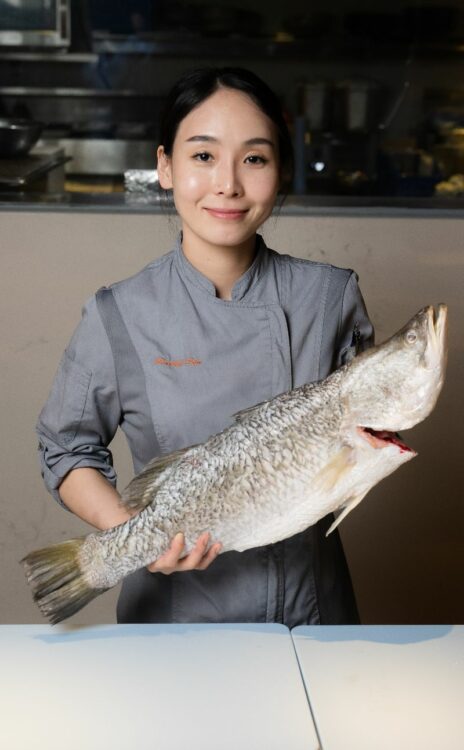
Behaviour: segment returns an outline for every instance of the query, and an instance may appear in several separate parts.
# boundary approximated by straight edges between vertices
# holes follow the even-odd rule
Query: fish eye
[[[405,335],[406,342],[409,344],[414,344],[417,340],[417,333],[413,330],[409,330]]]

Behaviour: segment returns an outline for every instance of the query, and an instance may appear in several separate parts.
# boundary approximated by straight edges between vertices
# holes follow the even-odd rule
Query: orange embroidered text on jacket
[[[194,358],[190,358],[178,360],[168,360],[162,357],[159,357],[154,360],[154,364],[161,365],[165,365],[169,366],[178,367],[185,365],[200,365],[202,361]]]

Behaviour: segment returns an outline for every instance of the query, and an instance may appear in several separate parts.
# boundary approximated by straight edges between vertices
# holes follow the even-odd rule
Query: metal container
[[[329,85],[323,81],[315,81],[301,84],[298,91],[299,99],[299,111],[305,118],[307,126],[310,131],[321,131],[325,130],[329,127],[330,113],[330,100]]]
[[[0,158],[9,158],[23,156],[33,147],[40,137],[43,127],[41,123],[25,119],[16,119],[2,118],[0,121]]]
[[[64,138],[54,141],[48,141],[63,149],[71,159],[66,166],[66,174],[83,175],[89,174],[107,176],[122,176],[127,170],[134,169],[141,170],[154,168],[156,163],[156,143],[152,141],[109,139],[96,138],[92,139],[81,139]]]
[[[372,132],[378,128],[384,108],[383,103],[385,99],[383,86],[373,81],[361,79],[353,79],[339,82],[334,88],[333,97],[332,127],[335,131],[344,132]]]

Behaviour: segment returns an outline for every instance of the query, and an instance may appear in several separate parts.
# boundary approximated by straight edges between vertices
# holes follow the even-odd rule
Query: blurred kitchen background
[[[299,0],[233,0],[215,3],[195,0],[0,0],[0,198],[7,193],[119,193],[134,189],[156,194],[155,158],[160,110],[169,87],[184,70],[201,65],[242,65],[261,75],[280,95],[295,143],[296,165],[294,181],[285,188],[290,195],[350,196],[359,200],[425,199],[460,207],[464,188],[464,2],[414,2],[410,0],[314,0],[310,3]]]

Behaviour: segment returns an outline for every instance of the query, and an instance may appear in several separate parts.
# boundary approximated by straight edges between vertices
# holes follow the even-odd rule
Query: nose
[[[217,195],[223,195],[228,197],[232,197],[240,195],[243,193],[243,189],[237,168],[233,161],[223,161],[217,164],[214,175],[214,190]]]

